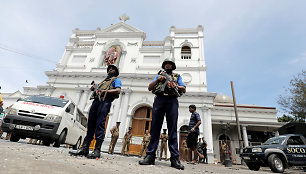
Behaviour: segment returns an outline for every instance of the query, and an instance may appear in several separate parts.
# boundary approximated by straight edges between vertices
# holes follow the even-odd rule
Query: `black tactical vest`
[[[103,80],[103,81],[98,84],[98,88],[101,90],[108,90],[113,89],[115,88],[111,86],[112,82],[117,79],[117,77],[113,77],[111,78],[107,78]],[[119,98],[119,94],[107,94],[106,98],[107,97],[108,98],[109,96],[112,102],[115,99]]]
[[[164,82],[158,82],[153,88],[152,93],[156,95],[174,96],[178,97],[175,93],[173,88],[172,88],[167,85],[166,86],[165,90],[163,93],[161,90],[163,83]],[[171,73],[173,74],[169,75],[172,80],[173,78],[173,82],[174,81],[176,85],[178,85],[178,81],[177,83],[178,78],[180,75],[176,73]]]

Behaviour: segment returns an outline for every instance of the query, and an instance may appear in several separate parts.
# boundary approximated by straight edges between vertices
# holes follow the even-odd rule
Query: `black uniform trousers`
[[[105,123],[108,112],[109,113],[111,105],[111,100],[107,98],[103,101],[99,101],[98,99],[94,99],[89,112],[87,128],[87,134],[85,138],[85,140],[89,141],[90,143],[93,139],[94,135],[95,135],[95,139],[99,141],[104,141],[105,133]]]
[[[165,114],[166,114],[166,118],[168,131],[168,142],[169,150],[171,154],[171,159],[179,157],[178,145],[177,138],[177,132],[178,110],[178,102],[177,97],[173,97],[160,95],[157,95],[154,100],[152,112],[151,134],[150,142],[146,150],[146,154],[155,157],[157,148],[159,142],[160,134]]]

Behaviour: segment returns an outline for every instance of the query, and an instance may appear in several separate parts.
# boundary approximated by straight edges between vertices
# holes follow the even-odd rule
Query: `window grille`
[[[183,46],[181,49],[181,59],[191,59],[191,48],[188,46]]]

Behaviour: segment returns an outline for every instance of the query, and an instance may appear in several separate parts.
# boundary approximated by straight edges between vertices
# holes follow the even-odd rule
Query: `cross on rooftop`
[[[131,18],[124,13],[123,15],[119,17],[120,21],[124,22],[125,24],[125,21],[129,20]]]

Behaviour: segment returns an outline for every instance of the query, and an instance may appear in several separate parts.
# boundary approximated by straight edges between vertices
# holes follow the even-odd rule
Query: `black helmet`
[[[115,68],[116,74],[115,72],[115,76],[118,76],[119,75],[119,71],[116,65],[112,64],[110,66],[109,64],[107,68],[107,72],[108,72],[110,68]]]
[[[175,70],[176,68],[176,64],[175,66],[174,60],[170,59],[171,58],[167,58],[163,61],[162,66],[162,68],[165,69],[165,64],[167,63],[171,63],[172,65],[172,70]]]

